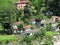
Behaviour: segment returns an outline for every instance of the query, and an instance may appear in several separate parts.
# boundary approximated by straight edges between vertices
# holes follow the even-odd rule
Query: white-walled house
[[[17,25],[13,25],[12,27],[13,31],[13,33],[18,33],[18,29]]]
[[[25,30],[26,31],[30,31],[31,29],[31,25],[27,25],[23,27]]]
[[[35,18],[31,18],[29,19],[32,24],[36,24]]]
[[[45,20],[41,20],[40,24],[41,23],[42,26],[42,23],[45,28],[46,26],[46,20],[44,19]]]
[[[32,24],[36,24],[36,21],[32,21]]]

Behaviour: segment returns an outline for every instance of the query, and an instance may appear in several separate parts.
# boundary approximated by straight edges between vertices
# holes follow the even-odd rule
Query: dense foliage
[[[47,16],[45,16],[46,13],[49,13],[52,12],[53,13],[53,15],[60,16],[60,0],[29,0],[30,2],[29,2],[29,5],[25,6],[24,10],[18,10],[15,4],[17,0],[0,0],[0,22],[2,25],[0,25],[0,27],[1,27],[0,30],[4,30],[4,29],[1,29],[1,28],[3,28],[3,23],[7,22],[9,23],[12,24],[14,22],[20,21],[21,22],[22,20],[23,24],[18,25],[18,28],[20,32],[22,30],[24,31],[25,29],[23,28],[24,25],[32,25],[32,27],[31,27],[33,29],[33,28],[35,25],[33,26],[33,24],[31,24],[30,20],[29,20],[30,18],[34,18],[36,22],[37,21],[37,23],[40,23],[41,22],[41,20],[46,19],[47,21],[48,19],[50,20],[49,18],[47,18]],[[39,44],[40,45],[41,41],[43,40],[44,43],[46,43],[46,45],[48,45],[51,44],[51,45],[54,45],[52,44],[52,41],[51,42],[53,35],[58,34],[56,32],[52,32],[52,30],[51,30],[51,24],[46,24],[46,27],[44,27],[34,34],[33,36],[25,36],[25,37],[23,37],[20,39],[20,37],[18,38],[18,41],[19,39],[22,41],[22,43],[25,42],[27,43],[27,45],[32,45],[33,42],[35,43],[34,41],[38,41]],[[10,36],[5,36],[5,37],[2,36],[0,37],[1,38],[0,41],[10,41],[10,40],[14,40],[14,36],[13,37],[10,37]],[[58,26],[56,26],[60,28],[60,24],[58,24]],[[56,22],[60,23],[57,19]],[[45,42],[44,41],[43,39],[46,39]],[[49,14],[47,14],[49,16]],[[8,31],[8,33],[10,32]],[[44,13],[45,13],[45,14]],[[52,16],[52,15],[51,16]],[[39,25],[39,24],[38,24]],[[7,26],[6,26],[7,27]],[[37,28],[37,27],[36,28]],[[11,31],[11,30],[10,30]],[[5,38],[6,37],[6,38]],[[31,43],[32,42],[32,43]],[[24,44],[23,45],[24,45]],[[44,45],[45,45],[45,44]]]
[[[47,10],[53,12],[53,15],[60,16],[60,0],[46,0],[46,4]]]

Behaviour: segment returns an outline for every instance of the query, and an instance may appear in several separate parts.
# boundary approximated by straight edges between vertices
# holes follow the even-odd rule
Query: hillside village
[[[0,3],[1,7],[0,5],[0,37],[1,35],[0,40],[0,45],[60,45],[60,7],[59,9],[60,5],[59,7],[60,4],[59,3],[60,1],[56,0],[51,1],[53,0],[12,0],[14,1],[10,0],[1,1],[3,0],[0,1],[1,2],[3,3]],[[54,8],[55,7],[57,8]]]

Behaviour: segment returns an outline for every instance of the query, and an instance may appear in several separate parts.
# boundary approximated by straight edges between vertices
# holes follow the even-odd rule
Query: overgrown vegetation
[[[60,9],[59,11],[60,7],[60,0],[28,0],[30,1],[29,4],[30,5],[25,6],[24,10],[18,10],[15,4],[16,4],[17,0],[0,0],[0,24],[1,22],[0,26],[0,30],[1,34],[2,34],[2,31],[4,34],[4,28],[3,24],[6,23],[8,23],[12,25],[13,22],[16,22],[21,21],[19,22],[23,21],[23,23],[18,25],[17,24],[19,31],[24,30],[22,31],[26,30],[22,27],[25,25],[31,25],[32,26],[31,29],[37,28],[39,27],[35,27],[37,26],[30,23],[32,22],[28,19],[33,18],[34,18],[37,23],[40,23],[42,19],[43,20],[44,19],[48,21],[52,18],[50,17],[56,15],[56,16],[60,16]],[[21,35],[22,38],[17,37],[18,38],[17,42],[19,39],[21,44],[21,42],[24,43],[24,42],[28,44],[26,45],[33,45],[35,43],[35,45],[36,45],[36,42],[35,42],[36,40],[39,45],[42,43],[40,42],[44,42],[44,45],[53,45],[52,38],[54,35],[58,33],[58,32],[53,31],[51,28],[51,24],[49,23],[45,25],[47,26],[42,28],[37,32],[33,34],[35,35],[29,36],[22,37]],[[16,40],[16,37],[17,36],[7,35],[0,35],[0,43],[5,43],[8,42],[6,43]],[[59,22],[57,18],[55,21],[57,22],[54,22],[59,24],[56,26],[60,28],[60,20]],[[39,25],[40,24],[38,24],[38,25]],[[7,25],[7,27],[8,27],[8,26]],[[10,31],[11,31],[11,30],[10,29]],[[24,45],[24,44],[23,43],[23,45]]]

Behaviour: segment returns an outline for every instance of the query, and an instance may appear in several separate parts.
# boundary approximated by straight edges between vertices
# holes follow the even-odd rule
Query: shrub
[[[53,42],[50,40],[48,39],[46,40],[44,45],[53,45]]]
[[[18,29],[21,30],[23,30],[23,24],[19,24],[21,25],[18,25]]]
[[[25,19],[25,17],[23,17],[20,19],[24,21]]]
[[[24,23],[29,24],[30,23],[28,19],[26,18],[24,21]]]
[[[47,31],[51,31],[51,24],[49,23],[47,24],[46,25],[46,29]]]

